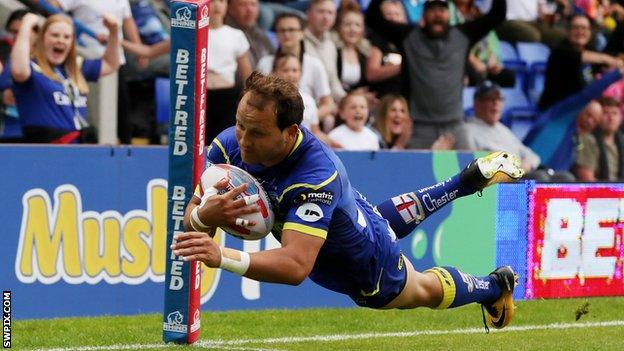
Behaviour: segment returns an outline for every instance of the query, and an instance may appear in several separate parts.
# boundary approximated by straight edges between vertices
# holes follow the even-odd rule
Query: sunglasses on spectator
[[[590,29],[590,27],[589,26],[579,25],[571,25],[570,28],[572,30],[578,30],[589,31]]]

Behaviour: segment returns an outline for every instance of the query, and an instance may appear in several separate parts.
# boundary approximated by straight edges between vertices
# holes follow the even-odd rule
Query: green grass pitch
[[[334,309],[284,310],[216,312],[203,311],[201,337],[199,342],[193,346],[166,345],[161,341],[162,316],[155,314],[151,315],[14,321],[12,331],[13,349],[69,351],[74,350],[88,351],[105,350],[160,350],[198,347],[209,350],[250,350],[261,351],[290,350],[294,351],[351,350],[537,350],[624,350],[624,298],[594,298],[586,299],[541,300],[517,302],[516,317],[507,329],[486,334],[482,326],[480,305],[472,305],[450,310],[436,311],[426,309],[381,311],[360,308]],[[576,322],[576,313],[588,302],[585,314]]]

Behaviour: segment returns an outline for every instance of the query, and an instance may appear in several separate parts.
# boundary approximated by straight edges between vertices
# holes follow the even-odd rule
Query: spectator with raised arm
[[[544,90],[538,104],[539,110],[546,110],[557,102],[582,90],[587,84],[593,80],[593,74],[591,65],[604,65],[611,68],[623,66],[623,61],[613,56],[599,52],[593,51],[588,47],[591,37],[591,25],[588,16],[577,14],[570,19],[568,35],[556,48],[552,50],[547,63]]]
[[[8,117],[19,118],[16,106],[15,97],[12,88],[12,83],[10,69],[10,62],[7,56],[4,69],[0,75],[0,107],[3,111],[3,114]],[[11,41],[14,43],[22,23],[23,17],[30,12],[25,9],[19,9],[12,12],[9,16],[5,25],[5,29],[9,33]],[[31,46],[33,46],[37,37],[38,27],[34,26],[32,35],[30,36]]]
[[[97,40],[87,35],[80,36],[82,43],[94,54],[93,58],[101,57],[104,52],[109,29],[102,25],[102,19],[105,13],[114,16],[119,27],[117,32],[119,43],[125,38],[134,43],[140,43],[140,35],[131,13],[129,1],[125,0],[96,1],[90,0],[45,0],[67,13],[71,13],[72,17],[77,20],[96,33]],[[117,132],[120,142],[124,144],[132,143],[132,130],[130,118],[127,107],[129,103],[129,92],[128,92],[126,59],[123,50],[119,50],[120,60],[120,66],[118,78]],[[138,65],[143,68],[147,67],[147,60],[143,59]]]
[[[107,46],[101,59],[91,60],[82,60],[76,56],[76,47],[73,24],[71,18],[61,14],[50,16],[40,29],[34,48],[31,50],[31,36],[39,21],[38,15],[27,14],[23,18],[11,56],[11,75],[14,82],[14,90],[24,134],[24,141],[39,143],[76,143],[87,137],[84,132],[86,126],[88,81],[96,81],[100,77],[115,72],[119,67],[119,55],[118,24],[115,18],[106,14],[103,18],[103,23],[110,33]]]
[[[450,15],[447,2],[442,0],[427,0],[424,5],[423,27],[415,27],[386,20],[381,14],[380,7],[382,0],[373,0],[368,9],[366,16],[367,22],[371,28],[395,44],[403,46],[404,52],[405,91],[408,98],[411,116],[414,121],[414,130],[410,144],[412,148],[429,149],[440,136],[450,133],[455,137],[455,147],[459,149],[472,149],[473,145],[470,141],[464,121],[462,102],[463,81],[466,65],[466,58],[471,47],[504,20],[506,11],[506,0],[493,0],[492,6],[489,12],[483,16],[453,27],[449,23]]]

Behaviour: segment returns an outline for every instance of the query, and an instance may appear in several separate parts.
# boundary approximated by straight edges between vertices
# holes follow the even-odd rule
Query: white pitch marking
[[[116,350],[131,350],[154,349],[158,349],[179,347],[181,345],[171,344],[116,344],[118,345],[100,346],[84,346],[63,348],[39,349],[34,349],[31,351],[93,351]],[[234,346],[229,346],[221,344],[216,345],[211,345],[208,343],[200,345],[197,343],[188,346],[195,347],[201,347],[205,349],[231,350],[242,351],[282,351],[284,350],[279,350],[259,348]]]
[[[289,337],[258,339],[239,339],[229,340],[199,341],[190,346],[206,348],[216,348],[228,350],[253,351],[277,351],[273,350],[256,348],[235,347],[236,345],[253,344],[284,344],[306,342],[324,342],[381,338],[398,337],[408,337],[434,335],[467,334],[484,334],[484,328],[462,328],[464,329],[440,330],[429,330],[406,332],[349,334],[340,334],[319,336],[301,337]],[[613,321],[577,323],[558,323],[543,325],[510,326],[500,330],[491,329],[491,332],[496,333],[518,332],[535,330],[556,329],[573,329],[599,327],[603,327],[624,326],[624,320],[615,320]],[[179,345],[169,344],[116,344],[118,345],[98,346],[88,346],[69,348],[36,349],[32,351],[90,351],[113,350],[138,350],[152,348],[159,348],[176,347]]]

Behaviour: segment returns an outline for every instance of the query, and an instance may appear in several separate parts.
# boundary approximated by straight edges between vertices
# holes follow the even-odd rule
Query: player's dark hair
[[[260,110],[264,110],[270,103],[274,104],[277,118],[277,126],[281,131],[294,124],[298,125],[302,122],[304,108],[303,101],[296,86],[274,75],[263,75],[255,70],[246,81],[246,87],[242,94],[252,93],[247,101],[248,104]]]

